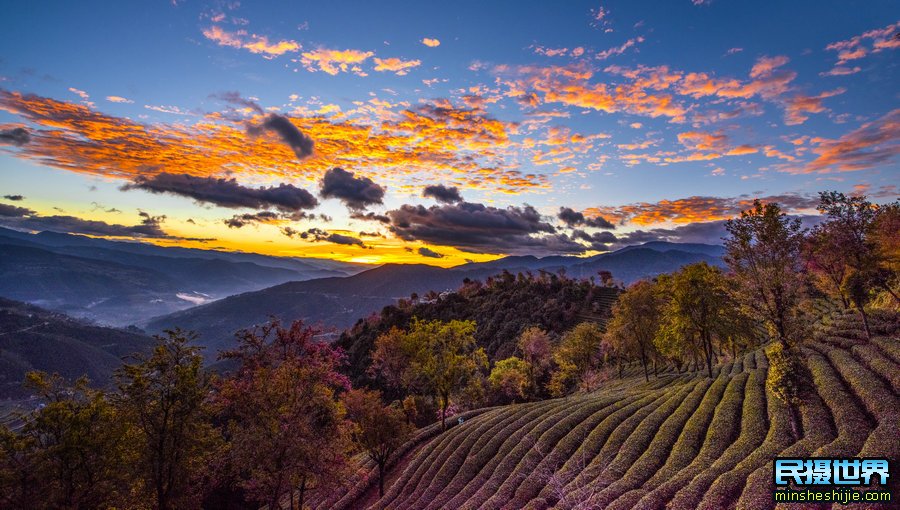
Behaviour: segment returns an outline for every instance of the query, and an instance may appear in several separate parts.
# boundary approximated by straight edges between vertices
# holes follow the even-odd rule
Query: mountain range
[[[112,241],[77,235],[43,232],[35,234],[0,228],[0,296],[27,302],[106,325],[125,326],[156,316],[170,313],[227,296],[268,287],[286,282],[338,276],[348,276],[372,267],[321,259],[264,256],[259,254],[158,246],[147,243]]]

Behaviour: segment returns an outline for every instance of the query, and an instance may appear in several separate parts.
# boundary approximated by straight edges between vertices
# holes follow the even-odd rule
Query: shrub
[[[769,362],[769,367],[766,382],[767,391],[791,406],[799,403],[800,395],[802,367],[798,354],[793,350],[787,349],[780,343],[773,343],[765,349]]]
[[[833,368],[821,354],[810,349],[804,349],[808,365],[816,388],[831,412],[838,434],[834,441],[814,451],[812,456],[829,456],[833,457],[844,456],[848,457],[856,455],[862,447],[872,428],[864,414],[858,407],[852,405],[854,398],[848,391],[835,373]]]
[[[720,403],[706,432],[706,438],[697,456],[690,465],[683,469],[653,490],[640,500],[639,506],[655,507],[661,507],[683,487],[721,456],[734,439],[737,431],[737,424],[748,374],[742,373],[737,376],[731,378]]]
[[[758,370],[750,373],[745,387],[739,436],[712,465],[704,469],[685,487],[678,493],[671,503],[672,508],[696,508],[712,483],[721,475],[735,467],[737,463],[751,455],[761,444],[765,439],[767,428],[767,420],[760,418],[766,416],[765,389],[765,372]]]
[[[876,347],[870,344],[856,345],[852,349],[852,353],[865,365],[873,372],[886,381],[896,394],[900,394],[900,371],[895,363],[886,356]]]
[[[685,423],[697,408],[713,381],[703,379],[692,385],[691,391],[674,411],[668,406],[658,409],[654,414],[660,413],[665,420],[661,423],[657,420],[647,420],[633,436],[639,438],[638,434],[645,434],[651,438],[648,445],[630,444],[632,438],[623,445],[623,451],[632,453],[618,456],[605,475],[609,480],[609,471],[615,472],[615,464],[620,462],[627,463],[620,467],[628,469],[616,479],[610,479],[609,484],[592,502],[598,506],[606,506],[632,488],[639,487],[663,464]],[[641,454],[638,458],[634,460],[634,454]]]

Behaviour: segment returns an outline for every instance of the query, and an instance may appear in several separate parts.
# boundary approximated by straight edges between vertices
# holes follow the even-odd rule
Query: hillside
[[[363,268],[329,261],[306,260],[204,250],[160,247],[143,243],[110,241],[82,236],[49,232],[31,234],[0,228],[0,296],[27,302],[105,324],[123,326],[233,294],[259,289],[286,282],[352,274]]]
[[[580,322],[586,320],[605,321],[618,292],[617,289],[597,286],[586,280],[563,278],[553,275],[535,276],[505,272],[489,278],[484,283],[469,281],[456,291],[439,296],[426,296],[414,302],[407,301],[403,303],[386,307],[379,314],[357,321],[353,328],[342,334],[337,344],[345,350],[349,359],[349,373],[361,382],[370,362],[370,355],[377,337],[394,327],[406,330],[414,317],[424,320],[474,320],[477,326],[475,338],[491,360],[513,356],[519,334],[529,326],[538,326],[557,338]]]
[[[108,382],[112,372],[122,364],[122,358],[151,347],[153,340],[144,335],[124,330],[94,326],[66,316],[23,303],[0,298],[0,398],[20,397],[28,393],[21,387],[25,372],[32,370],[53,371],[71,380],[85,374],[95,383],[102,386]]]
[[[464,423],[440,434],[435,427],[423,429],[391,460],[384,498],[379,499],[371,471],[355,479],[342,497],[318,502],[317,508],[436,509],[440,508],[685,509],[772,508],[772,460],[773,456],[882,457],[897,459],[900,454],[900,340],[896,315],[880,318],[875,329],[882,336],[865,342],[855,316],[836,314],[801,351],[812,378],[803,394],[796,424],[787,406],[765,389],[769,362],[762,348],[717,366],[713,380],[701,374],[668,372],[646,383],[635,366],[623,378],[609,381],[602,390],[587,395],[486,409],[467,414]],[[896,495],[896,479],[890,485]]]

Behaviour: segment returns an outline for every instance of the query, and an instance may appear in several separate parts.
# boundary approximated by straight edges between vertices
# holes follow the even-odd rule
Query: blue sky
[[[816,192],[829,189],[866,194],[881,202],[897,199],[900,122],[897,55],[900,8],[896,2],[743,2],[678,0],[669,2],[354,2],[333,4],[284,2],[28,2],[9,6],[0,26],[0,191],[6,196],[0,224],[26,229],[56,228],[91,235],[114,235],[154,242],[377,262],[400,261],[449,265],[512,253],[585,255],[646,239],[715,240],[721,223],[755,198],[780,201],[793,214],[813,213]],[[436,200],[427,186],[456,187],[462,200]],[[581,214],[583,220],[560,214],[562,207]],[[98,223],[138,228],[111,230]]]

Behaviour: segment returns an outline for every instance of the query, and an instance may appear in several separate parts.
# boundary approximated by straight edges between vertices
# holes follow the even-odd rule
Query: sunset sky
[[[757,198],[780,201],[791,214],[814,214],[819,190],[865,193],[878,203],[897,199],[900,179],[900,4],[895,0],[837,1],[753,1],[699,0],[571,2],[200,2],[193,0],[130,2],[33,2],[7,3],[0,25],[0,225],[26,230],[49,230],[187,246],[368,262],[418,262],[448,266],[510,254],[587,255],[650,240],[718,242],[723,222]]]

